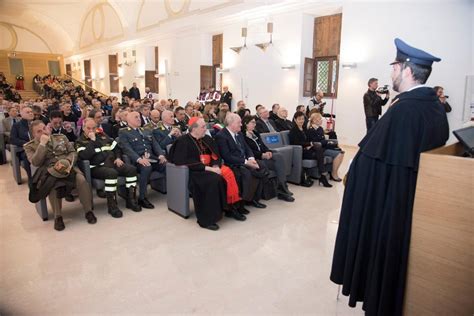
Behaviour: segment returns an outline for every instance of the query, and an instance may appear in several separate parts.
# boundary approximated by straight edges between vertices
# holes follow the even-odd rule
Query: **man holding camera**
[[[378,79],[374,78],[370,78],[368,82],[368,91],[364,94],[363,101],[365,114],[366,118],[366,122],[367,132],[373,127],[378,120],[382,112],[382,108],[388,101],[390,96],[389,91],[386,86],[382,89],[378,89]],[[383,100],[380,96],[385,93],[385,97]]]

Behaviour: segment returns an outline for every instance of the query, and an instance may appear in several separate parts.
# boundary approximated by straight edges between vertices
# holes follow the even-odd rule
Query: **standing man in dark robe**
[[[222,161],[218,154],[218,150],[214,141],[211,137],[206,135],[206,122],[201,118],[192,117],[190,121],[189,129],[189,133],[177,139],[170,150],[169,157],[170,161],[178,165],[186,165],[189,169],[189,187],[192,194],[198,223],[203,228],[215,231],[219,229],[217,223],[222,217],[226,203],[226,183],[224,179],[221,175],[221,167]]]
[[[441,60],[426,52],[410,46],[399,39],[394,39],[397,50],[396,61],[392,63],[392,75],[393,89],[400,93],[395,99],[387,112],[373,127],[359,144],[360,149],[353,160],[348,173],[341,211],[330,279],[337,284],[342,284],[342,294],[349,296],[349,306],[354,307],[357,301],[363,301],[363,309],[367,315],[402,315],[411,228],[412,214],[420,153],[444,145],[449,135],[449,128],[445,111],[439,102],[433,89],[424,85],[431,72],[432,63]]]

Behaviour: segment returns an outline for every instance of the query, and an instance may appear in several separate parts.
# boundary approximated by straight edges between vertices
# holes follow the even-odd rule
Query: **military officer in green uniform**
[[[64,178],[74,172],[74,186],[78,192],[80,201],[85,212],[85,217],[89,224],[95,224],[97,220],[92,210],[92,202],[91,189],[80,169],[74,166],[77,158],[77,154],[73,145],[69,143],[67,137],[62,134],[51,135],[50,131],[41,120],[36,120],[31,123],[30,130],[33,139],[24,145],[24,149],[28,159],[32,165],[39,168],[37,172],[46,167],[49,175],[56,178]],[[56,189],[52,188],[48,195],[55,219],[54,228],[59,231],[64,230],[65,226],[63,220],[61,210],[62,208],[61,199]]]
[[[142,128],[140,127],[141,123],[140,115],[137,111],[132,111],[127,116],[128,128],[121,129],[119,132],[119,145],[127,156],[130,158],[131,162],[135,164],[140,175],[138,204],[144,208],[154,208],[153,204],[149,202],[146,196],[148,182],[152,171],[156,171],[164,173],[166,170],[165,166],[166,160],[163,150],[153,136],[151,130]]]
[[[137,204],[136,195],[137,172],[135,167],[125,163],[122,159],[122,151],[119,147],[116,141],[112,139],[99,128],[98,129],[96,123],[93,118],[88,118],[84,121],[83,128],[83,132],[75,144],[76,150],[80,160],[90,160],[91,176],[94,178],[105,180],[105,193],[107,200],[108,211],[111,216],[115,218],[119,218],[123,215],[117,204],[117,193],[118,176],[125,176],[127,192],[126,207],[136,212],[141,211],[141,207]]]

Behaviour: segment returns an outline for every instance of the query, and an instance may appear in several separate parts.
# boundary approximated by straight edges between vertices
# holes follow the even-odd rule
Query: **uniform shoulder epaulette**
[[[130,127],[126,127],[126,130],[129,131],[132,129]]]
[[[32,144],[36,141],[34,140],[35,139],[31,140],[24,144],[23,146],[28,146],[26,145]]]

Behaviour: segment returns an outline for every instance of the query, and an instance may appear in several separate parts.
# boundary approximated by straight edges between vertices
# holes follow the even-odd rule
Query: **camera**
[[[381,94],[385,94],[389,93],[389,86],[387,85],[383,85],[385,86],[379,87],[376,91],[376,92]]]

